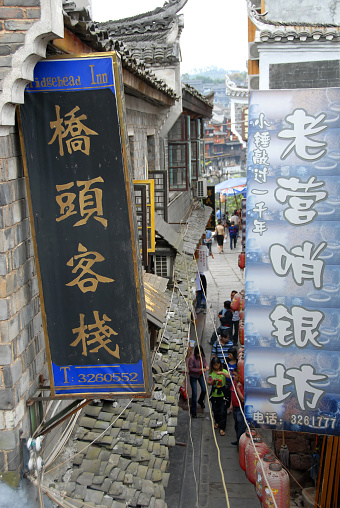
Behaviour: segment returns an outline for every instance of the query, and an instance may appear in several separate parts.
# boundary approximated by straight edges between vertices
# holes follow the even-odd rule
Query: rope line
[[[252,443],[253,448],[258,460],[260,463],[263,475],[268,485],[269,483],[261,460],[255,445],[247,420],[243,411],[242,404],[237,393],[236,387],[232,378],[232,376],[225,356],[223,350],[221,343],[219,339],[218,340],[221,347],[221,351],[223,356],[224,362],[227,368],[229,375],[236,397],[238,401],[240,410],[246,426],[249,432],[249,436]],[[272,489],[270,489],[272,500],[275,508],[278,508]],[[207,301],[206,295],[203,286],[201,285],[206,301]],[[200,280],[201,280],[199,272],[197,266],[197,271],[199,275]],[[229,508],[229,501],[227,497],[227,503]],[[215,324],[214,325],[215,331],[217,336]],[[201,362],[202,362],[201,352],[200,354]],[[198,336],[197,338],[197,344],[198,342]],[[196,330],[196,323],[195,328]],[[210,405],[209,408],[210,411]],[[197,332],[196,335],[197,337]],[[214,435],[215,437],[215,432]]]

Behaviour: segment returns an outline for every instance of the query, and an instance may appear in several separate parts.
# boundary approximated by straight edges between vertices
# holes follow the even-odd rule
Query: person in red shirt
[[[234,370],[233,382],[231,388],[231,397],[233,409],[234,425],[237,440],[231,443],[233,445],[237,445],[238,447],[240,437],[246,430],[246,424],[240,409],[240,402],[243,410],[244,406],[244,388],[240,381],[239,374]],[[238,398],[236,396],[235,390],[236,390]]]

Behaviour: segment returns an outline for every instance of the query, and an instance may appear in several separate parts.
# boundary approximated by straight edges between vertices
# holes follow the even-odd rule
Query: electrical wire
[[[161,338],[158,345],[157,346],[156,350],[154,352],[152,364],[153,365],[156,359],[156,356],[158,352],[160,347],[163,340],[164,335],[167,327],[168,321],[167,319],[163,330]],[[173,301],[175,285],[174,284],[173,288],[170,301],[169,309],[167,312],[167,316],[171,312]]]
[[[189,397],[187,397],[188,412],[189,418],[189,434],[192,450],[192,466],[194,479],[196,487],[196,494],[197,508],[199,505],[199,498],[198,483],[195,470],[195,456],[194,445],[192,435],[191,424],[192,426],[192,419],[190,409],[189,401]],[[188,395],[188,375],[187,364],[185,361],[185,378],[186,392]],[[188,331],[187,344],[187,352],[189,349],[190,327]]]
[[[219,342],[221,349],[222,355],[224,360],[224,364],[226,365],[230,380],[234,390],[234,392],[238,401],[240,410],[246,426],[248,430],[250,439],[251,440],[254,451],[261,466],[263,477],[269,486],[269,483],[261,460],[255,445],[251,432],[249,425],[246,418],[242,407],[242,403],[239,398],[228,364],[226,357],[225,357],[221,343]],[[277,504],[271,488],[270,490],[272,500],[275,508],[277,508]],[[203,293],[207,302],[206,294],[202,285],[201,285]],[[196,325],[195,323],[195,328],[197,340],[198,344],[198,339]],[[227,503],[229,508],[229,500],[227,497]],[[200,354],[201,362],[202,362],[201,352]],[[200,278],[200,276],[198,269],[197,270]],[[217,336],[217,331],[215,329],[216,334]],[[210,411],[210,404],[209,409]],[[215,432],[214,435],[215,437]],[[216,443],[217,445],[217,440]],[[218,451],[219,453],[219,448]]]
[[[48,456],[44,462],[45,467],[48,467],[59,455],[64,447],[70,436],[78,419],[80,415],[80,411],[79,411],[73,415],[67,425],[58,441],[57,445],[53,448]]]
[[[217,442],[216,435],[214,431],[213,423],[214,419],[213,418],[211,406],[209,399],[207,397],[208,402],[208,406],[210,415],[211,426],[218,457],[218,463],[221,475],[223,487],[227,503],[227,507],[230,508],[230,505],[228,493],[225,481],[224,474],[221,462],[221,456],[220,449]],[[199,342],[196,324],[194,320],[194,328],[196,337],[196,341],[199,346]],[[188,269],[185,257],[185,264],[187,279],[188,288],[189,288],[189,284]],[[208,387],[206,379],[203,372],[204,384],[205,382],[206,393],[208,393]],[[194,315],[194,311],[193,304],[192,300],[190,300],[192,314]],[[203,366],[203,361],[200,350],[199,348],[199,352],[202,366]],[[186,302],[188,307],[189,307],[188,303]],[[182,294],[183,298],[185,296]]]
[[[54,470],[69,462],[75,458],[78,455],[88,448],[106,433],[114,424],[124,412],[126,410],[133,400],[134,399],[130,399],[130,400],[120,413],[107,428],[92,441],[81,450],[63,462],[50,469],[47,470],[46,473],[50,473]]]

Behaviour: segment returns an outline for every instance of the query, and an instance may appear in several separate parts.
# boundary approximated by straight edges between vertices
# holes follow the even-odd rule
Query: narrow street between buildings
[[[190,418],[190,413],[187,409],[187,402],[183,403],[178,415],[178,424],[175,436],[177,445],[170,450],[170,480],[166,492],[166,500],[168,508],[218,508],[227,507],[226,495],[218,462],[218,454],[213,435],[215,431],[218,446],[220,450],[221,462],[230,508],[256,508],[260,506],[254,487],[249,481],[240,466],[237,447],[231,444],[236,438],[234,428],[233,414],[228,414],[227,419],[226,436],[220,436],[218,430],[213,430],[207,400],[205,400],[205,410],[198,407],[196,419]],[[209,256],[209,271],[205,273],[207,281],[207,306],[206,313],[198,313],[197,336],[194,325],[192,329],[191,339],[203,346],[207,359],[210,360],[211,351],[210,338],[215,326],[218,327],[218,312],[222,309],[224,301],[230,299],[231,290],[241,291],[244,287],[244,277],[238,266],[238,255],[241,251],[241,242],[239,238],[236,249],[230,250],[229,240],[224,244],[223,253],[219,254],[217,245],[215,241],[212,248],[213,258]]]

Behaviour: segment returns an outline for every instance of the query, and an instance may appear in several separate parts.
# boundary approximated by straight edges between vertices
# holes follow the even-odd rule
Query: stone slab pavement
[[[206,400],[206,409],[201,412],[197,411],[198,419],[191,419],[185,403],[179,411],[179,420],[175,435],[176,445],[170,451],[170,480],[166,492],[166,501],[169,508],[224,508],[228,506],[217,458],[217,451],[213,435],[215,431],[220,452],[222,468],[229,499],[230,508],[260,508],[260,503],[255,492],[254,486],[249,482],[239,464],[237,447],[230,444],[236,439],[234,428],[233,416],[228,414],[226,434],[223,438],[212,428],[208,405]],[[218,311],[222,309],[224,301],[230,299],[231,290],[244,290],[244,277],[238,266],[238,255],[241,251],[239,239],[236,249],[229,250],[229,242],[224,244],[224,252],[219,255],[217,245],[214,241],[212,249],[213,258],[209,257],[209,272],[205,273],[207,280],[207,312],[198,314],[197,334],[199,342],[203,346],[206,356],[210,358],[211,348],[209,341],[214,328],[213,324],[218,327],[219,321],[217,316]],[[191,338],[195,339],[196,331],[192,330]]]

